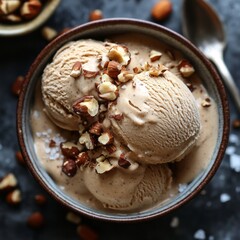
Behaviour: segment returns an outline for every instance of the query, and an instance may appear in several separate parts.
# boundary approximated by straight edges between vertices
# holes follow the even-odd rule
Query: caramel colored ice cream
[[[192,181],[206,166],[210,160],[216,143],[217,115],[216,105],[207,92],[193,66],[182,55],[156,40],[139,36],[124,35],[112,37],[112,42],[99,41],[88,39],[71,42],[61,47],[44,70],[41,81],[41,92],[37,90],[36,100],[32,112],[32,126],[34,134],[36,152],[40,162],[61,189],[84,204],[98,209],[124,211],[142,210],[159,204],[178,193],[178,184],[186,184]]]

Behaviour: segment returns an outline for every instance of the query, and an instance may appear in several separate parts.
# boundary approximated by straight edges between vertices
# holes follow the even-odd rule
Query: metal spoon
[[[224,82],[232,96],[234,100],[239,111],[240,111],[240,93],[227,67],[224,62],[223,57],[223,52],[226,45],[226,39],[223,26],[217,14],[213,9],[206,1],[202,0],[183,0],[182,11],[182,25],[183,35],[185,36],[195,44],[215,65],[221,75]]]

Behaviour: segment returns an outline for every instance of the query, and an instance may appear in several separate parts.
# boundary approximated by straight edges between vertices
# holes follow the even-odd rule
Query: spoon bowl
[[[206,1],[202,0],[183,0],[182,11],[182,29],[183,35],[193,42],[216,66],[225,84],[232,96],[235,102],[238,111],[240,111],[240,93],[228,69],[225,64],[223,59],[223,55],[224,49],[226,45],[226,36],[224,31],[224,27],[221,21],[216,12]]]

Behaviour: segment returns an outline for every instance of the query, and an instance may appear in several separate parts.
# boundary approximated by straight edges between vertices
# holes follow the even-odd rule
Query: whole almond
[[[172,4],[170,0],[161,0],[157,2],[153,7],[151,12],[152,18],[156,20],[156,21],[160,21],[163,20],[169,16],[172,11]]]

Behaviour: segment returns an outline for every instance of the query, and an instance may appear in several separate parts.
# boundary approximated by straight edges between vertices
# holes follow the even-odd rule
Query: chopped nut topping
[[[110,82],[103,82],[98,85],[98,90],[100,94],[103,94],[111,92],[116,92],[117,90],[117,86]]]
[[[108,63],[107,70],[107,74],[112,78],[116,79],[119,74],[120,74],[122,67],[123,66],[119,63],[115,61],[111,61]]]
[[[111,168],[112,170],[114,166],[110,164],[108,160],[106,160],[102,161],[98,162],[98,163],[95,168],[95,169],[98,174],[102,174],[111,170]]]
[[[11,90],[14,95],[19,96],[20,93],[22,89],[25,78],[22,76],[18,76],[14,82],[13,83],[11,87]]]
[[[99,73],[99,71],[92,71],[84,69],[83,70],[83,76],[86,78],[92,78],[96,77]]]
[[[127,159],[126,161],[125,155],[122,153],[119,158],[118,161],[118,165],[123,168],[127,169],[131,164]]]
[[[97,9],[96,9],[92,11],[91,11],[89,15],[89,21],[94,21],[99,20],[103,18],[103,14],[101,10]]]
[[[62,153],[66,158],[74,159],[77,158],[77,157],[80,152],[80,151],[77,145],[71,142],[63,142],[65,143],[61,143],[60,146]]]
[[[42,8],[42,5],[40,1],[38,0],[30,0],[32,1],[28,1],[24,2],[22,6],[21,5],[20,13],[23,18],[28,20],[31,19],[35,18],[40,12]]]
[[[130,52],[129,52],[127,47],[123,46],[116,45],[118,46],[113,46],[109,51],[108,56],[110,60],[112,60],[116,61],[124,66],[128,65],[130,61],[131,57],[130,56]]]
[[[90,161],[90,158],[87,152],[83,152],[79,153],[79,154],[75,162],[78,167],[82,166],[83,165],[89,161]]]
[[[73,105],[73,110],[76,114],[85,116],[86,117],[93,117],[97,115],[98,114],[99,106],[98,101],[92,96],[84,96],[76,101]]]
[[[72,177],[76,174],[77,170],[77,167],[75,161],[71,159],[70,159],[68,160],[67,160],[63,163],[62,168],[62,172],[65,173],[68,177]]]
[[[118,113],[120,114],[110,115],[110,118],[112,118],[118,121],[121,121],[124,117],[125,116],[121,113]]]
[[[99,135],[101,134],[102,130],[102,124],[101,123],[97,121],[98,122],[93,123],[89,130],[90,133],[96,135],[100,136]]]
[[[154,50],[151,50],[150,54],[149,58],[150,57],[151,62],[154,62],[160,59],[162,55],[162,53],[158,51]]]
[[[107,74],[103,74],[101,79],[103,83],[104,82],[114,82],[114,80]]]
[[[122,71],[118,76],[118,81],[124,83],[129,81],[133,79],[134,76],[135,75],[127,71]]]
[[[211,102],[210,98],[206,98],[206,99],[202,101],[201,105],[203,106],[201,107],[210,107],[211,106]]]
[[[98,142],[102,144],[102,145],[106,145],[114,143],[113,142],[113,136],[111,132],[109,131],[105,131],[107,132],[103,132],[99,138],[98,136]]]
[[[87,132],[83,133],[79,139],[80,144],[86,145],[85,146],[86,148],[90,150],[94,149],[95,143],[94,145],[94,140],[91,135]]]
[[[82,65],[81,62],[78,61],[73,65],[72,70],[70,74],[70,76],[76,78],[80,76],[81,74],[82,69]]]
[[[117,149],[115,145],[113,144],[108,144],[110,145],[106,145],[106,150],[107,150],[109,154],[111,154],[115,152],[116,152]]]
[[[186,83],[186,85],[189,89],[192,93],[196,88],[197,87],[194,87],[192,83]]]
[[[156,20],[156,21],[160,21],[165,19],[166,18],[171,14],[172,10],[172,2],[169,0],[159,0],[161,1],[157,1],[155,5],[152,8],[151,12],[152,18]]]
[[[52,41],[58,34],[56,30],[50,27],[46,26],[42,28],[42,36],[43,36],[45,40],[50,41]]]
[[[180,72],[183,77],[190,77],[195,71],[194,67],[186,60],[183,60],[178,64],[178,68]]]

